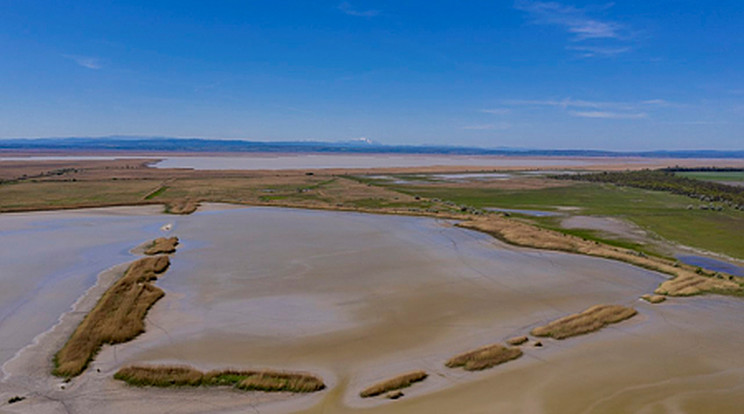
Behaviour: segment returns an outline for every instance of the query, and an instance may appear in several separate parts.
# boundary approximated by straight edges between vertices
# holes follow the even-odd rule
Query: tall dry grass
[[[445,365],[450,368],[461,367],[468,371],[473,371],[486,369],[521,357],[523,353],[519,348],[506,347],[499,344],[487,346],[468,352],[456,356],[448,360]]]
[[[425,380],[429,375],[423,371],[417,371],[397,376],[373,385],[360,392],[360,396],[363,398],[374,397],[389,392],[405,388],[410,386],[415,383]]]
[[[132,366],[122,368],[113,377],[130,385],[137,386],[169,387],[178,386],[230,386],[243,390],[250,390],[270,392],[286,392],[303,393],[319,391],[325,388],[324,381],[310,374],[273,371],[216,370],[205,373],[190,367],[177,366]]]
[[[167,204],[166,203],[165,212],[169,214],[186,215],[190,214],[196,211],[200,205],[197,200],[189,199],[178,199],[172,201]]]
[[[531,331],[531,335],[543,337],[551,337],[557,339],[564,339],[570,337],[588,333],[599,330],[609,324],[616,323],[631,318],[637,314],[636,309],[615,305],[596,305],[580,313],[567,316],[554,321],[546,325],[535,328]]]
[[[148,255],[169,254],[174,253],[179,242],[178,237],[172,237],[168,238],[164,237],[161,237],[154,240],[148,245],[144,251],[144,254]]]
[[[641,296],[642,299],[652,304],[658,304],[664,302],[666,299],[666,297],[661,295],[657,295],[645,294]]]
[[[103,294],[95,306],[73,333],[54,359],[55,365],[53,374],[66,377],[76,376],[83,372],[103,344],[114,344],[129,341],[144,331],[144,319],[151,306],[164,295],[163,291],[151,283],[168,268],[170,262],[168,256],[155,256],[141,259],[132,263],[123,276]]]

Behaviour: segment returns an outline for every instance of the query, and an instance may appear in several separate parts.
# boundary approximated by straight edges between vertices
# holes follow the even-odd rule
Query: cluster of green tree
[[[607,172],[551,176],[551,178],[567,180],[575,180],[591,182],[610,183],[617,185],[660,191],[665,191],[698,199],[706,203],[721,203],[738,210],[744,210],[744,187],[731,186],[719,183],[678,176],[668,170],[640,170],[637,171]],[[701,207],[703,208],[721,209],[721,207],[708,204]]]

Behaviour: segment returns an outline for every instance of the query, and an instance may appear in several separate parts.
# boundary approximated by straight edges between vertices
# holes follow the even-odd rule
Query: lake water
[[[566,167],[587,165],[593,163],[586,160],[559,158],[531,158],[488,156],[432,155],[398,154],[308,154],[304,153],[290,154],[249,153],[240,155],[180,156],[164,155],[160,158],[156,155],[133,156],[129,155],[115,156],[56,156],[0,157],[0,161],[96,160],[129,159],[162,159],[153,166],[160,168],[188,168],[200,170],[261,170],[306,169],[357,168],[420,167],[441,166],[482,166],[487,168],[510,167]]]

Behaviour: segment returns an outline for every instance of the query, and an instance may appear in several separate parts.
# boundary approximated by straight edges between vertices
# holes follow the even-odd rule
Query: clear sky
[[[497,147],[615,149],[744,149],[744,0],[620,1],[616,2],[464,1],[292,1],[274,0],[208,1],[0,0],[0,138],[77,136],[134,135],[275,140],[345,140],[363,137],[385,144],[440,144]]]

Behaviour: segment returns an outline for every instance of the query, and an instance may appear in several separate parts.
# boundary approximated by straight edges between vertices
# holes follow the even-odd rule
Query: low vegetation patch
[[[11,397],[8,401],[8,404],[13,404],[22,401],[26,399],[26,397],[16,395],[16,396]]]
[[[667,297],[660,295],[645,294],[641,296],[642,299],[650,303],[655,304],[661,303],[665,301]]]
[[[741,279],[737,279],[729,280],[716,278],[705,272],[698,271],[698,272],[687,271],[685,272],[679,272],[675,278],[664,282],[654,291],[658,294],[672,296],[690,296],[699,294],[705,292],[739,295],[743,294],[743,288],[741,284]]]
[[[596,305],[580,313],[571,315],[565,317],[554,321],[546,325],[535,328],[531,331],[531,335],[542,337],[551,337],[555,339],[563,339],[596,331],[610,324],[616,323],[630,318],[637,314],[636,309],[615,305]]]
[[[392,391],[396,391],[410,386],[415,383],[425,380],[429,375],[423,371],[417,371],[397,376],[373,385],[360,392],[360,397],[365,398],[372,397],[384,394]]]
[[[186,215],[190,214],[196,211],[199,206],[199,202],[195,200],[189,199],[177,199],[179,200],[174,200],[168,203],[165,208],[165,212],[169,214]]]
[[[523,353],[519,348],[506,347],[499,344],[487,346],[468,352],[456,356],[447,361],[445,365],[450,368],[461,367],[468,371],[473,371],[486,369],[521,357]]]
[[[145,248],[144,254],[148,255],[169,254],[174,253],[179,242],[178,237],[172,237],[168,238],[164,237],[160,237],[152,241],[152,243]]]
[[[168,256],[155,256],[141,259],[131,264],[124,275],[105,292],[94,307],[77,328],[60,351],[55,356],[53,374],[66,377],[76,376],[82,373],[103,344],[114,344],[129,341],[144,332],[144,319],[151,306],[164,295],[164,292],[151,283],[168,268],[170,262]]]
[[[521,345],[527,342],[528,338],[525,336],[517,336],[519,337],[514,337],[507,340],[507,344],[512,346],[516,346]]]
[[[144,198],[146,200],[150,200],[155,198],[163,194],[168,188],[168,186],[164,185],[162,185],[157,188],[151,192],[147,194]]]
[[[267,371],[217,370],[204,373],[191,367],[177,366],[131,366],[120,369],[114,376],[115,379],[123,381],[130,385],[142,387],[215,386],[229,386],[248,391],[285,392],[303,393],[320,391],[326,387],[322,380],[310,374]]]

